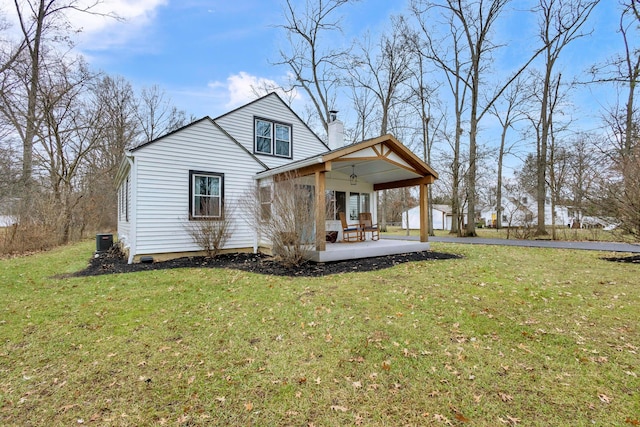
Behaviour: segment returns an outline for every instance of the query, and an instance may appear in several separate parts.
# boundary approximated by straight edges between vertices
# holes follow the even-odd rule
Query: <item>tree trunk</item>
[[[46,15],[45,4],[45,0],[40,0],[36,20],[36,27],[33,40],[29,42],[29,36],[24,23],[22,23],[24,35],[27,42],[31,62],[27,100],[27,105],[25,131],[23,143],[23,157],[22,180],[23,190],[28,193],[31,189],[31,183],[33,164],[33,148],[36,132],[37,98],[40,73],[40,53],[44,23]],[[16,8],[20,9],[16,2]]]

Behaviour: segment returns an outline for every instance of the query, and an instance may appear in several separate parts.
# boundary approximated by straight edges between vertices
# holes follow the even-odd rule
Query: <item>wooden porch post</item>
[[[326,173],[323,171],[315,171],[315,188],[316,192],[315,203],[315,226],[316,230],[315,243],[317,251],[326,251],[326,245],[325,202],[325,195]]]
[[[429,218],[428,188],[428,184],[421,183],[419,187],[420,187],[419,195],[420,215],[420,242],[428,242]]]

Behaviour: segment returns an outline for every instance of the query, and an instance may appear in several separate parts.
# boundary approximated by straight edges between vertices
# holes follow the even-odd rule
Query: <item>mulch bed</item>
[[[616,262],[631,263],[640,264],[640,255],[631,255],[633,256],[615,257],[605,257],[602,259],[609,261]]]
[[[221,268],[234,269],[261,274],[296,277],[314,277],[358,271],[373,271],[388,268],[398,264],[416,261],[457,259],[463,257],[454,254],[426,251],[396,255],[326,263],[321,264],[310,262],[306,262],[296,267],[286,267],[279,263],[271,257],[261,254],[243,253],[221,254],[213,258],[199,256],[191,257],[186,257],[160,262],[127,264],[127,260],[117,247],[113,247],[109,250],[98,254],[90,260],[89,266],[85,269],[72,275],[74,277],[91,276],[108,274],[180,268]]]

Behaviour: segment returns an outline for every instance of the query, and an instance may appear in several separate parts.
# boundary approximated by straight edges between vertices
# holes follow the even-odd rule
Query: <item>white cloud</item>
[[[158,8],[168,5],[168,0],[104,0],[92,9],[93,14],[78,12],[69,12],[68,17],[73,27],[81,30],[79,37],[80,45],[89,47],[94,50],[100,50],[115,46],[124,45],[141,34],[144,28],[149,26],[153,22]],[[95,0],[82,0],[81,4],[93,2]],[[106,15],[115,14],[119,19],[115,19]]]
[[[242,71],[240,73],[229,76],[225,82],[214,81],[208,84],[209,88],[216,92],[221,91],[226,92],[225,97],[227,101],[225,105],[226,109],[232,109],[247,103],[275,90],[286,102],[300,100],[300,95],[296,90],[292,93],[285,93],[282,89],[280,84],[274,80],[262,77],[252,75],[246,72]]]
[[[167,5],[169,0],[103,0],[90,9],[90,13],[85,13],[78,10],[69,9],[65,11],[66,16],[73,29],[80,31],[76,39],[80,45],[88,46],[92,49],[104,49],[116,45],[121,45],[138,36],[144,27],[148,26],[153,20],[159,7]],[[0,0],[0,11],[4,12],[10,27],[7,32],[8,36],[16,39],[21,37],[15,6],[6,0]],[[79,0],[74,4],[77,9],[88,7],[94,4],[96,0]],[[27,12],[27,6],[23,6],[23,14]],[[108,15],[116,15],[121,19],[115,19]]]

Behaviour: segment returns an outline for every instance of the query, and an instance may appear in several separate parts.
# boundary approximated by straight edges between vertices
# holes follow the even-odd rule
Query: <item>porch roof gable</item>
[[[256,175],[256,180],[286,174],[295,174],[301,176],[310,175],[318,171],[327,172],[338,172],[348,176],[354,169],[359,178],[372,183],[375,190],[403,187],[433,182],[439,176],[434,170],[395,138],[391,135],[385,135],[349,145],[276,168],[261,172]]]

